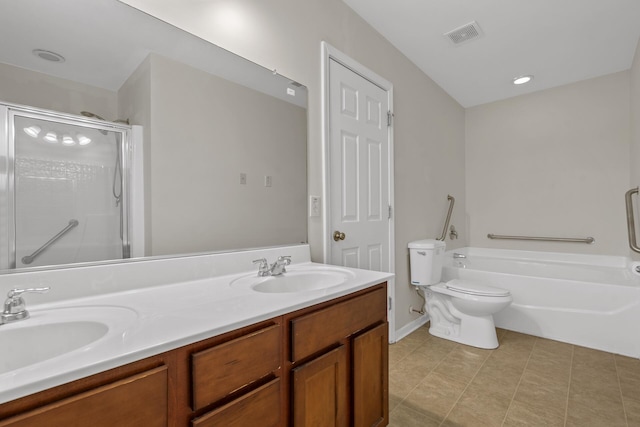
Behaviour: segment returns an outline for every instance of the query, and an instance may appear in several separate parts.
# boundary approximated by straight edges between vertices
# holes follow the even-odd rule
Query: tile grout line
[[[483,362],[479,367],[474,375],[468,382],[458,397],[455,401],[451,408],[443,418],[443,419],[438,426],[442,426],[459,401],[464,394],[467,389],[476,377],[486,362],[493,353],[495,349],[489,351],[487,357],[483,361]],[[464,346],[464,344],[460,344],[458,345]]]
[[[426,378],[441,364],[444,359],[457,347],[453,347],[440,361],[437,365],[433,368],[406,394],[396,406],[394,410],[401,405],[402,405],[407,398],[422,382]],[[422,343],[413,350],[407,354],[406,358],[414,352],[418,350],[421,345],[425,343],[429,339],[425,339]],[[390,415],[392,411],[389,411],[389,415]]]
[[[625,401],[620,380],[620,373],[618,369],[617,359],[615,355],[613,355],[614,360],[614,364],[616,371],[616,378],[618,383],[623,410],[623,411],[625,418],[626,425],[629,426],[629,423],[627,415]]]
[[[520,385],[523,377],[525,374],[527,368],[532,356],[535,347],[539,339],[537,336],[532,347],[526,363],[523,369],[518,382],[515,389],[504,417],[501,426],[505,426],[504,425],[507,419],[509,411],[512,405]]]
[[[568,415],[569,400],[572,380],[572,374],[573,366],[575,351],[575,347],[573,344],[571,347],[571,361],[569,369],[569,379],[567,389],[567,395],[565,408],[564,427],[566,427],[567,423]]]

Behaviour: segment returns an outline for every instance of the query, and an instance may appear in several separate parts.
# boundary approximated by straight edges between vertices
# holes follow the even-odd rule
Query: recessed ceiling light
[[[523,75],[525,76],[520,76],[513,79],[513,84],[517,85],[521,85],[529,82],[533,79],[533,75]]]
[[[57,143],[58,141],[58,136],[53,132],[48,132],[44,137],[45,140],[51,143]]]
[[[72,137],[68,135],[64,135],[62,139],[62,143],[69,146],[71,145],[75,145],[76,143],[75,141]]]
[[[34,138],[38,137],[41,131],[41,128],[35,125],[33,125],[29,127],[26,127],[23,129],[26,134]]]
[[[91,143],[91,139],[81,134],[78,134],[77,136],[79,144],[82,146],[86,145],[90,143]]]
[[[33,49],[32,53],[42,59],[47,61],[60,63],[65,62],[65,58],[61,55],[57,53],[51,51],[40,49]]]

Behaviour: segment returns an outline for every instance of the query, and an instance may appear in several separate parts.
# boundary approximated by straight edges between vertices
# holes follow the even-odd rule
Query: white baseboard
[[[397,330],[395,334],[396,342],[402,339],[419,328],[420,327],[428,322],[429,318],[428,314],[425,314],[416,319]]]

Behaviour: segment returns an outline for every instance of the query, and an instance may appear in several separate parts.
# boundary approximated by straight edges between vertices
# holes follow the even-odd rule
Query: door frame
[[[331,263],[331,238],[330,233],[332,222],[330,200],[331,193],[330,186],[330,104],[329,100],[330,94],[330,59],[335,61],[384,90],[387,94],[389,109],[393,116],[393,84],[326,42],[321,41],[321,113],[322,165],[323,196],[324,201],[322,205],[323,219],[322,223],[323,263]],[[389,204],[391,208],[391,217],[389,221],[389,272],[395,273],[395,215],[394,192],[394,170],[393,119],[391,125],[387,127],[388,147],[388,172]],[[390,278],[388,282],[388,306],[389,342],[395,342],[395,278]]]

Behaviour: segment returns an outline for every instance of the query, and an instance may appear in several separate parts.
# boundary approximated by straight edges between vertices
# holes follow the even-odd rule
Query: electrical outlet
[[[310,200],[309,215],[312,217],[319,217],[321,214],[321,198],[318,196],[310,196]]]
[[[272,176],[265,176],[264,179],[264,186],[267,187],[271,187],[272,185]]]
[[[247,174],[245,173],[240,173],[240,184],[242,185],[246,185],[247,183]]]

